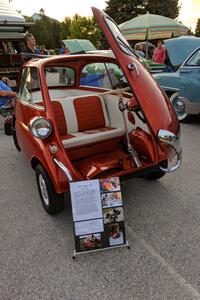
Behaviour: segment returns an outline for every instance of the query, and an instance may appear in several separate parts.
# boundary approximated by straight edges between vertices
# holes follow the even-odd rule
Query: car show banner
[[[112,178],[88,180],[73,182],[70,183],[70,189],[72,208],[73,223],[74,227],[75,242],[74,259],[76,255],[87,252],[105,250],[103,249],[124,246],[129,246],[126,240],[124,216],[123,204],[120,184],[119,177],[112,177]]]

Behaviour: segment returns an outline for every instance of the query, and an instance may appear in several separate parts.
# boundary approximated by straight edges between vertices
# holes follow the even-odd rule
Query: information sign
[[[78,254],[90,251],[96,251],[119,246],[128,246],[126,239],[125,228],[123,204],[119,177],[110,177],[112,178],[90,180],[74,182],[70,182],[70,188],[74,228],[75,240],[75,248],[74,257]]]

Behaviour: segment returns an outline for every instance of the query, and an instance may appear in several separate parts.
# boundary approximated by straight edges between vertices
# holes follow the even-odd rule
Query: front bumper
[[[177,157],[175,165],[171,167],[164,168],[161,166],[160,165],[160,170],[164,172],[172,172],[178,169],[181,163],[182,157],[182,148],[181,144],[180,139],[177,135],[169,131],[164,129],[160,129],[158,133],[158,137],[159,141],[163,143],[172,147],[175,151]]]

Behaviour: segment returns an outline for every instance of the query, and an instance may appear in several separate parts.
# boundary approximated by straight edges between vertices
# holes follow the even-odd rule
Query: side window
[[[188,65],[186,66],[200,66],[200,50],[199,50],[195,53],[194,54],[189,60],[188,60],[186,64]]]
[[[75,70],[69,67],[56,67],[52,66],[45,69],[46,79],[47,85],[48,87],[65,86],[63,87],[69,86],[73,86],[75,81]]]
[[[90,64],[86,65],[82,71],[80,81],[80,85],[91,86],[95,87],[111,89],[115,89],[123,87],[125,83],[127,85],[125,77],[122,71],[118,66],[118,65],[111,63],[92,63],[94,64]]]
[[[39,80],[37,70],[36,68],[24,68],[22,72],[22,74],[19,89],[19,98],[24,101],[32,104],[36,104],[42,106],[44,106]]]

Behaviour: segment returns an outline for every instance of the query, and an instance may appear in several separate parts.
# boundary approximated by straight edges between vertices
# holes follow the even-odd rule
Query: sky
[[[71,17],[76,13],[83,16],[92,16],[91,6],[99,7],[98,8],[103,10],[106,6],[106,0],[67,0],[45,1],[41,2],[41,0],[12,0],[12,4],[16,9],[21,11],[23,15],[31,16],[34,13],[39,12],[40,9],[43,8],[45,12],[45,14],[60,21],[64,20],[64,17],[68,16]],[[180,0],[180,4],[182,5],[178,19],[180,21],[185,25],[192,28],[192,30],[195,30],[197,19],[200,18],[200,0]]]

